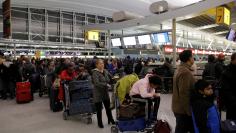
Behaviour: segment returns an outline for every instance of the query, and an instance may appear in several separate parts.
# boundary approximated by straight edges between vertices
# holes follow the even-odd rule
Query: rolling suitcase
[[[16,85],[16,102],[19,103],[23,103],[30,102],[32,99],[31,90],[31,86],[30,82],[17,82]]]
[[[58,97],[59,89],[52,87],[50,89],[49,101],[50,99],[50,109],[54,112],[58,112],[63,110],[63,106],[61,102],[59,101]]]

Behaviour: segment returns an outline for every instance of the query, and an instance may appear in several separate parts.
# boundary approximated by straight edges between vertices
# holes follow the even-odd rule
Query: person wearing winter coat
[[[110,106],[110,100],[108,92],[108,90],[111,86],[109,85],[111,78],[111,76],[108,71],[104,69],[104,61],[101,59],[97,59],[96,62],[96,67],[92,72],[92,80],[94,87],[93,95],[94,99],[93,100],[95,104],[96,108],[97,115],[97,119],[99,128],[104,128],[102,120],[102,104],[105,107],[108,120],[108,124],[115,124],[111,111]]]
[[[236,120],[236,87],[235,83],[236,79],[236,53],[234,53],[231,57],[231,61],[230,65],[228,65],[226,69],[223,73],[221,78],[222,86],[222,91],[220,91],[222,97],[222,101],[226,108],[226,119]]]
[[[194,132],[191,114],[190,105],[190,91],[194,89],[195,79],[192,73],[192,71],[191,67],[194,63],[193,55],[191,50],[186,50],[179,54],[181,62],[176,71],[173,78],[173,87],[172,106],[172,110],[176,118],[176,124],[175,133],[181,133]]]
[[[195,89],[191,92],[191,96],[190,100],[192,111],[192,116],[194,125],[195,133],[220,133],[220,121],[218,112],[216,107],[214,104],[214,96],[212,86],[207,81],[203,80],[198,80],[195,85]]]
[[[215,79],[215,56],[213,55],[209,55],[208,58],[208,62],[205,66],[205,68],[203,72],[203,79],[211,79],[209,80]]]

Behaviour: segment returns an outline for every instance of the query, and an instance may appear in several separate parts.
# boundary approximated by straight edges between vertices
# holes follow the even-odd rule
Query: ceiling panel
[[[12,3],[15,4],[26,5],[30,5],[40,7],[51,7],[58,8],[84,11],[91,12],[99,14],[111,16],[113,12],[122,10],[127,11],[138,14],[139,15],[146,16],[151,14],[149,10],[149,7],[151,3],[156,2],[161,0],[131,0],[127,1],[123,0],[12,0]],[[178,0],[178,2],[175,1],[177,0],[166,0],[169,4],[170,9],[171,8],[176,8],[185,6],[199,1],[201,0]]]

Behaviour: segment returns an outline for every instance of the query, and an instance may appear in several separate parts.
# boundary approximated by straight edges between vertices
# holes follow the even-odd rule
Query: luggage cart
[[[79,117],[80,118],[88,124],[91,124],[92,122],[92,116],[95,112],[95,107],[93,101],[92,95],[93,87],[91,81],[86,80],[83,80],[79,81],[63,81],[62,83],[64,88],[65,96],[64,106],[63,119],[66,120],[67,120],[69,116],[78,115]]]
[[[43,97],[41,96],[45,95],[49,93],[49,90],[47,86],[47,75],[40,75],[40,86],[39,93],[39,97]]]
[[[131,101],[134,102],[138,102],[145,103],[145,115],[144,117],[140,117],[131,119],[120,119],[120,110],[119,112],[120,105],[119,100],[117,94],[117,89],[115,89],[119,86],[117,84],[114,86],[115,102],[116,116],[117,122],[116,120],[116,125],[112,126],[111,129],[111,133],[119,133],[120,130],[120,132],[133,131],[141,132],[152,133],[154,130],[154,125],[156,124],[155,122],[151,123],[149,123],[148,114],[148,100],[144,99],[136,98],[131,98]]]

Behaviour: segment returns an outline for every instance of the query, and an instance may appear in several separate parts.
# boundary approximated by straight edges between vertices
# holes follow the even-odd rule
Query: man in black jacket
[[[208,62],[205,66],[205,68],[203,72],[203,79],[210,80],[216,79],[215,78],[215,56],[213,55],[209,55],[208,58]]]
[[[219,54],[218,57],[218,59],[215,65],[215,75],[217,80],[219,80],[222,74],[226,67],[224,63],[225,59],[225,58],[224,54]]]
[[[223,104],[225,104],[226,110],[226,118],[229,119],[236,120],[236,87],[235,83],[236,79],[236,53],[234,53],[231,57],[231,62],[229,66],[228,65],[226,69],[223,73],[221,78],[222,80],[222,96]]]

